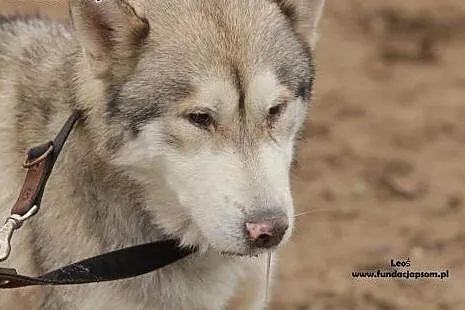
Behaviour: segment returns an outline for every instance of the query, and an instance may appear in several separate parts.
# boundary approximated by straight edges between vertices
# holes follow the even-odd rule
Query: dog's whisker
[[[321,209],[316,209],[310,210],[296,214],[295,216],[294,214],[294,218],[300,217],[305,215],[314,214],[312,213],[327,212],[332,212],[336,211],[334,209],[324,208],[319,208]]]
[[[270,283],[271,271],[270,273],[271,265],[271,260],[272,252],[270,251],[268,252],[266,269],[265,290],[265,303],[268,303],[268,301],[270,293]]]

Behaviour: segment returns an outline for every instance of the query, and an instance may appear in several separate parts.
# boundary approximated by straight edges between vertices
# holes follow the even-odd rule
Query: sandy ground
[[[322,25],[322,35],[317,53],[319,77],[314,102],[300,146],[294,177],[295,197],[299,212],[310,212],[298,217],[294,236],[282,252],[272,309],[301,310],[343,309],[365,310],[428,309],[440,310],[465,309],[465,296],[462,289],[465,284],[465,193],[463,189],[465,182],[465,128],[462,123],[465,118],[464,90],[465,86],[465,2],[461,0],[362,1],[362,0],[329,1]],[[442,279],[354,279],[351,274],[358,270],[389,270],[390,260],[410,260],[412,266],[398,270],[425,271],[449,271],[449,277]],[[2,1],[0,7],[12,12],[16,9],[31,12],[39,8],[56,17],[66,14],[66,6],[60,1]]]

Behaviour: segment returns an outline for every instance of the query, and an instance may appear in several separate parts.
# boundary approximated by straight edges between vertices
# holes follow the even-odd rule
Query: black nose
[[[278,245],[282,240],[289,226],[288,218],[284,212],[271,210],[268,210],[259,212],[250,216],[249,220],[245,225],[246,234],[253,247],[267,249]]]

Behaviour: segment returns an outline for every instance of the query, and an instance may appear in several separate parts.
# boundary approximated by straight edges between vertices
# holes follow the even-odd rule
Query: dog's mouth
[[[217,253],[221,256],[230,257],[234,257],[253,258],[257,258],[274,252],[279,248],[277,247],[271,247],[273,248],[263,249],[250,248],[243,251],[232,251],[216,249]]]
[[[279,245],[274,246],[269,248],[262,248],[254,247],[249,244],[241,249],[235,250],[237,249],[222,249],[214,245],[210,244],[208,247],[219,255],[225,257],[251,258],[258,258],[262,256],[267,254],[272,253],[279,249]]]
[[[219,255],[229,257],[254,257],[256,258],[260,256],[260,253],[243,253],[235,252],[225,251],[221,251],[220,250]]]

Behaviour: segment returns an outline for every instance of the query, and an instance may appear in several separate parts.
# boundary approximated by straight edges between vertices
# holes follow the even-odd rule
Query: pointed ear
[[[323,8],[326,0],[272,0],[277,3],[284,15],[285,15],[289,18],[299,35],[300,35],[305,39],[311,50],[315,49],[318,38],[318,25],[323,12]]]
[[[125,69],[129,69],[137,58],[140,48],[147,37],[149,32],[149,25],[146,19],[139,16],[131,5],[124,0],[70,0],[70,15],[74,29],[84,51],[85,55],[91,66],[96,71],[95,73],[99,76],[110,74],[113,76],[120,76],[125,74]]]

